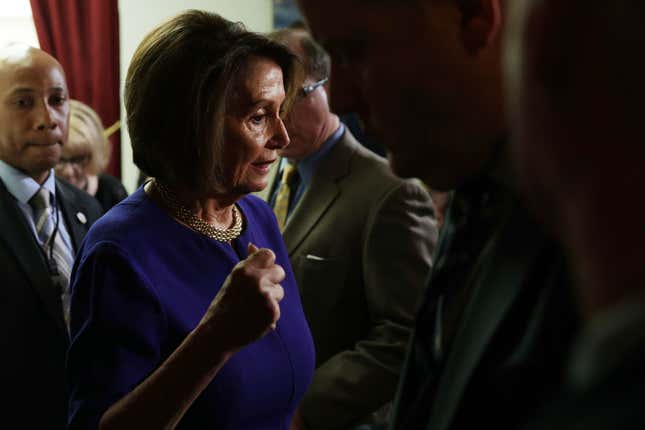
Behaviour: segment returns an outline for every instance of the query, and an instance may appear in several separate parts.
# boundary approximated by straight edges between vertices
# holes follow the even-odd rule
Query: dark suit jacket
[[[28,429],[64,429],[66,424],[67,398],[64,386],[65,356],[69,341],[63,317],[59,290],[52,285],[47,266],[39,245],[15,200],[0,179],[0,377],[5,395],[0,408],[3,423],[16,423],[16,427]],[[101,214],[100,206],[92,197],[69,184],[57,179],[57,198],[61,203],[64,220],[76,251],[89,227]],[[87,222],[82,223],[78,214],[83,213]]]
[[[597,309],[593,314],[586,316],[584,329],[576,341],[567,368],[567,384],[559,396],[548,399],[544,409],[527,421],[530,425],[522,429],[541,430],[615,430],[645,430],[645,359],[645,297],[641,289],[625,296],[610,307]],[[579,294],[585,294],[585,284],[577,285]],[[637,281],[633,286],[639,289],[642,285]]]
[[[542,401],[558,391],[569,347],[576,330],[577,322],[566,268],[558,247],[549,240],[507,188],[501,186],[499,209],[490,217],[497,220],[488,230],[480,248],[473,250],[461,249],[447,256],[449,233],[454,227],[450,208],[440,242],[435,267],[428,286],[425,304],[419,315],[398,394],[392,428],[398,430],[408,429],[447,430],[482,428],[510,429],[536,410]],[[457,285],[442,285],[441,274],[449,259],[463,259],[463,251],[474,251],[471,256],[466,255],[460,281],[468,284],[466,305],[443,358],[437,359],[432,347],[440,336],[436,314],[442,293]]]
[[[636,351],[615,369],[591,386],[581,390],[570,389],[551,401],[537,416],[532,418],[530,425],[521,428],[528,430],[640,430],[645,429],[645,345],[641,345],[640,350]]]
[[[437,235],[432,203],[429,195],[419,181],[401,179],[392,174],[387,161],[361,146],[347,130],[341,139],[320,162],[311,183],[293,211],[283,233],[316,347],[317,369],[312,383],[302,403],[303,416],[308,429],[336,430],[348,428],[393,399],[413,321],[413,316],[429,269]]]
[[[98,187],[94,196],[99,202],[104,212],[106,212],[128,196],[128,194],[122,183],[116,178],[108,174],[103,173],[98,176]]]

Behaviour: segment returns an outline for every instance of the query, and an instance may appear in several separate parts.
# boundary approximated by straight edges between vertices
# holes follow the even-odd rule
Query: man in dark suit
[[[390,164],[398,175],[419,177],[433,189],[455,190],[441,233],[432,273],[419,312],[400,386],[392,425],[394,429],[432,429],[511,428],[522,417],[531,414],[536,405],[556,389],[577,318],[570,302],[567,274],[557,245],[552,243],[518,200],[514,180],[507,163],[506,122],[502,93],[501,44],[507,0],[418,0],[400,1],[358,0],[299,0],[313,35],[332,55],[332,107],[337,111],[357,111],[388,148]]]
[[[3,422],[10,422],[22,428],[64,429],[66,422],[67,399],[64,383],[65,354],[69,343],[67,328],[69,304],[68,282],[74,255],[90,225],[101,215],[100,207],[90,196],[55,178],[53,168],[59,159],[62,146],[67,139],[69,112],[67,87],[62,69],[56,60],[41,50],[21,45],[14,44],[0,48],[0,323],[2,333],[0,337],[0,379],[6,392],[2,405]]]
[[[514,126],[513,155],[526,199],[565,246],[575,274],[576,297],[585,323],[569,361],[566,389],[535,421],[531,429],[552,430],[574,429],[597,430],[645,428],[645,230],[645,203],[638,195],[645,185],[643,111],[645,63],[641,54],[645,39],[645,3],[640,0],[615,0],[611,2],[540,0],[517,0],[512,16],[513,30],[507,38],[509,97]]]
[[[304,85],[284,122],[292,142],[279,152],[284,171],[294,162],[297,181],[281,182],[283,175],[277,174],[272,201],[279,222],[284,221],[283,234],[316,348],[317,368],[311,385],[300,407],[302,421],[297,428],[328,430],[346,430],[359,423],[383,421],[375,412],[393,400],[423,283],[431,266],[431,258],[437,238],[437,228],[430,196],[419,181],[398,179],[390,170],[386,161],[361,145],[329,109],[326,82],[330,67],[328,54],[303,30],[282,30],[271,35],[300,58],[306,71]],[[290,192],[286,198],[284,192],[288,187]]]

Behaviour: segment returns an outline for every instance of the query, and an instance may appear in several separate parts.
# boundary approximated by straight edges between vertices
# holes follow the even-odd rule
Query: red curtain
[[[95,109],[100,116],[106,129],[120,119],[119,78],[119,41],[118,0],[30,0],[37,34],[42,49],[57,58],[65,70],[71,97],[80,100]],[[120,134],[117,130],[110,138],[112,149],[112,155],[108,169],[108,173],[120,178]]]

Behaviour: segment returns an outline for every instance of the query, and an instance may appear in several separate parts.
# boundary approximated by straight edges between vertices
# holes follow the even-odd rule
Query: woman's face
[[[63,152],[58,163],[55,167],[55,172],[57,176],[61,177],[78,188],[82,189],[86,189],[88,178],[85,170],[91,158],[91,150],[83,145],[73,145],[75,146],[72,150],[64,146],[63,148]]]
[[[270,168],[277,158],[277,150],[286,146],[290,141],[280,115],[281,107],[285,97],[282,71],[279,65],[270,59],[259,57],[252,57],[242,69],[239,80],[227,104],[224,125],[223,167],[225,188],[233,194],[244,194],[260,191],[267,186]]]

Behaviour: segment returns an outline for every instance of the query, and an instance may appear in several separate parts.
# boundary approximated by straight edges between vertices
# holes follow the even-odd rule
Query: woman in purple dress
[[[72,283],[71,345],[68,358],[70,400],[68,429],[114,428],[131,429],[178,428],[232,430],[286,430],[313,374],[314,349],[284,245],[271,208],[248,193],[263,189],[277,150],[290,142],[280,116],[295,93],[301,73],[294,58],[284,48],[216,15],[190,10],[157,27],[142,42],[133,57],[127,76],[125,102],[135,162],[152,179],[93,225],[77,257]]]

